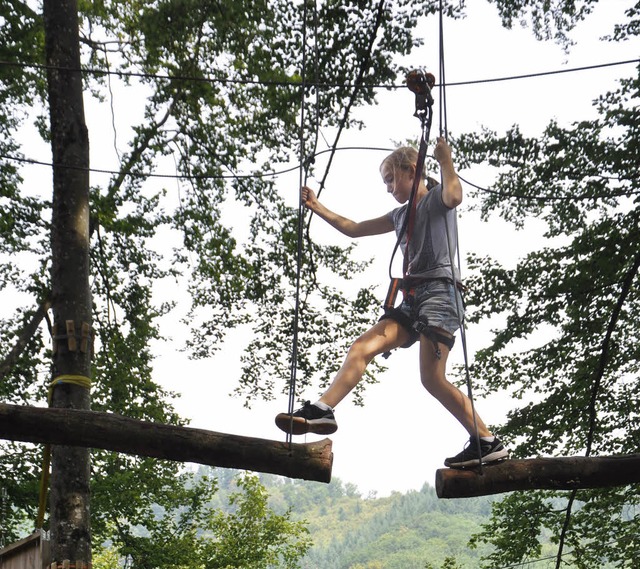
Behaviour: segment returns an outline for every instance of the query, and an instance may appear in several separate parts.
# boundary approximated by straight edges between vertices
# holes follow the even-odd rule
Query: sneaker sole
[[[328,435],[337,431],[337,426],[336,422],[329,419],[318,419],[309,421],[303,418],[297,417],[293,417],[288,414],[282,413],[276,416],[275,422],[279,429],[287,433],[294,435],[300,435],[310,433]]]
[[[489,464],[506,460],[508,457],[508,451],[503,448],[503,449],[496,451],[485,456],[482,460],[482,464]],[[481,465],[479,459],[472,459],[467,461],[454,463],[447,463],[445,460],[445,466],[452,468],[465,468],[472,467]]]

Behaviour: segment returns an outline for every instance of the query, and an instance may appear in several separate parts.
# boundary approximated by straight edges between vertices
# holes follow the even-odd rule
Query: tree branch
[[[51,306],[50,300],[46,298],[39,306],[29,322],[25,325],[18,338],[16,343],[10,352],[0,364],[0,379],[3,379],[11,370],[24,350],[28,342],[33,336]]]

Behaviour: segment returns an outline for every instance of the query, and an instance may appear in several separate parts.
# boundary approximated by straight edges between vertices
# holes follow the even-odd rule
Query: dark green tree
[[[492,258],[470,257],[474,276],[470,281],[470,320],[476,323],[489,316],[503,316],[488,346],[476,353],[471,375],[482,379],[482,391],[505,391],[513,395],[513,406],[500,430],[516,457],[633,454],[640,448],[640,385],[637,380],[640,363],[639,338],[640,280],[640,186],[637,170],[640,156],[640,82],[637,68],[615,90],[602,94],[594,104],[599,117],[563,127],[552,121],[536,138],[525,137],[516,126],[504,134],[486,131],[460,136],[457,149],[471,163],[489,164],[497,168],[497,181],[489,191],[475,193],[483,217],[499,215],[519,228],[530,218],[545,221],[545,242],[521,259],[514,268],[506,268]],[[511,494],[495,505],[492,521],[477,539],[497,546],[485,566],[494,567],[535,559],[541,552],[540,536],[549,533],[557,546],[556,568],[565,563],[582,568],[637,566],[640,562],[637,538],[640,533],[640,487],[632,487],[559,493],[536,492]],[[508,23],[531,12],[536,33],[570,40],[570,29],[595,3],[554,2],[551,11],[542,9],[549,4],[499,0],[495,1]],[[638,36],[638,6],[627,9],[628,20],[611,31],[611,42]]]
[[[136,525],[124,520],[114,519],[112,523],[118,526],[116,541],[105,547],[100,547],[95,566],[99,569],[112,569],[116,566],[167,568],[178,569],[196,567],[207,569],[269,569],[275,567],[295,569],[311,544],[305,522],[292,521],[290,513],[277,514],[267,504],[268,493],[256,475],[235,476],[235,491],[228,496],[228,503],[225,510],[212,508],[211,501],[217,490],[216,483],[203,476],[188,487],[167,489],[163,506],[148,504]]]
[[[360,126],[350,115],[355,106],[374,103],[377,85],[392,85],[404,71],[392,62],[421,42],[412,34],[418,18],[437,9],[437,1],[270,2],[173,0],[88,2],[79,0],[79,53],[86,109],[100,104],[112,114],[111,132],[89,130],[89,145],[98,146],[113,137],[117,164],[91,164],[89,228],[92,323],[95,334],[91,398],[92,408],[149,420],[180,424],[170,398],[153,380],[152,344],[172,335],[173,330],[160,330],[160,319],[174,308],[176,299],[157,301],[154,291],[168,285],[190,299],[188,349],[198,358],[218,350],[228,330],[242,326],[248,330],[243,373],[237,388],[248,400],[273,397],[288,376],[298,237],[298,210],[287,205],[271,174],[301,160],[311,169],[319,127],[339,133]],[[36,164],[39,142],[52,143],[46,75],[79,71],[46,59],[45,44],[55,45],[56,37],[45,37],[44,17],[36,2],[9,0],[0,6],[0,130],[0,207],[0,284],[9,299],[0,329],[2,364],[1,400],[8,402],[39,405],[46,401],[52,361],[48,327],[38,325],[48,316],[52,293],[51,268],[57,265],[50,248],[52,193],[46,164]],[[347,299],[318,275],[328,270],[348,280],[363,266],[349,259],[349,250],[307,244],[301,277],[300,376],[311,379],[333,365],[377,303],[368,288]],[[142,519],[150,501],[163,505],[183,484],[177,465],[95,451],[92,457],[92,527],[95,544],[109,538],[122,541],[127,523]],[[40,449],[2,442],[0,474],[12,508],[3,528],[9,541],[19,536],[37,511]],[[54,152],[55,169],[87,175],[85,166]],[[230,209],[244,213],[243,239],[235,235]],[[121,101],[114,93],[127,90]]]
[[[460,567],[457,563],[454,558],[447,557],[443,563],[440,569],[460,569]],[[437,569],[437,567],[430,562],[428,562],[424,565],[424,569]]]
[[[231,513],[214,512],[209,520],[209,527],[216,539],[203,540],[202,551],[204,566],[208,569],[229,569],[233,568],[262,569],[277,567],[296,568],[312,544],[305,523],[292,521],[290,510],[283,515],[279,515],[270,510],[267,503],[268,497],[267,491],[256,476],[246,476],[238,479],[238,487],[243,492],[234,492],[229,498],[229,504],[235,508]]]

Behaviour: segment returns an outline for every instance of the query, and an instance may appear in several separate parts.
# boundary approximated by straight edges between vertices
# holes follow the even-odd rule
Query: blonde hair
[[[415,148],[408,146],[404,146],[396,149],[384,159],[380,165],[380,173],[386,164],[395,170],[397,168],[407,171],[416,167],[418,160],[418,152]],[[426,167],[423,166],[423,169],[421,173],[421,178],[426,181],[427,188],[430,189],[439,183],[434,179],[427,176]]]

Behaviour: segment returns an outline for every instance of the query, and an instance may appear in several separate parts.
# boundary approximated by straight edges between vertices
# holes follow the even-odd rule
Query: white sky
[[[396,351],[386,363],[389,368],[366,393],[364,407],[355,407],[348,398],[335,410],[340,429],[332,436],[334,456],[333,475],[358,486],[365,496],[372,491],[380,495],[420,488],[425,482],[435,485],[435,472],[446,456],[459,452],[467,438],[466,432],[421,386],[418,373],[418,350],[416,346],[408,350]],[[526,74],[638,58],[638,50],[630,44],[612,45],[597,39],[611,31],[612,22],[624,20],[621,15],[626,2],[611,0],[600,3],[595,14],[572,35],[578,43],[566,55],[557,44],[536,42],[528,29],[503,30],[495,9],[484,2],[472,2],[465,22],[445,21],[445,67],[447,83]],[[563,124],[595,115],[591,101],[614,85],[615,78],[634,73],[633,65],[529,79],[447,88],[448,129],[453,136],[476,129],[483,125],[500,132],[517,123],[526,135],[536,136],[553,117]],[[191,419],[195,427],[284,441],[284,435],[273,425],[274,414],[287,409],[287,396],[273,403],[256,403],[251,410],[244,409],[240,400],[227,398],[240,374],[238,361],[232,357],[235,339],[242,344],[240,334],[231,334],[223,354],[208,362],[179,361],[176,353],[161,357],[156,378],[163,384],[184,393],[176,408]],[[362,151],[338,152],[322,199],[328,207],[357,220],[379,215],[396,206],[379,179],[378,166],[385,153]],[[413,94],[407,90],[381,94],[378,107],[357,111],[367,124],[367,130],[344,135],[340,146],[393,146],[392,141],[418,137],[420,124],[413,116]],[[460,244],[462,252],[501,252],[505,262],[511,262],[537,244],[540,232],[533,222],[520,233],[496,219],[484,225],[463,206],[460,215]],[[381,300],[386,292],[388,260],[395,242],[392,234],[360,241],[358,255],[377,260],[364,277],[379,283],[378,293]],[[436,72],[438,68],[438,25],[436,17],[424,23],[428,39],[425,46],[407,64]],[[505,394],[497,394],[487,400],[476,401],[476,407],[486,423],[500,423],[511,403]],[[347,240],[317,218],[312,221],[312,239],[346,244]],[[467,329],[469,354],[488,342],[487,324]],[[461,175],[480,186],[489,186],[491,173],[481,167]],[[297,205],[297,173],[282,182],[284,191],[290,192],[291,205]],[[449,363],[463,363],[459,340]],[[432,136],[438,133],[438,111],[435,107]],[[324,173],[322,157],[316,163],[319,178]],[[319,436],[295,437],[296,442],[316,440]],[[313,400],[319,394],[311,391],[300,396]],[[483,379],[472,378],[475,385]]]
[[[380,383],[367,389],[364,407],[355,407],[348,398],[335,411],[339,429],[333,436],[334,476],[357,485],[364,495],[374,491],[379,495],[419,488],[426,482],[434,486],[435,472],[445,458],[460,451],[468,437],[464,429],[421,387],[418,371],[418,350],[416,346],[408,350],[396,351],[386,363],[390,369],[379,377]],[[494,7],[485,2],[471,2],[464,22],[445,21],[446,78],[448,83],[534,73],[638,58],[637,45],[600,42],[599,37],[611,32],[614,22],[624,21],[623,11],[630,1],[610,0],[599,2],[595,13],[571,35],[578,42],[566,55],[558,44],[537,42],[529,29],[504,30]],[[515,81],[448,87],[447,92],[448,129],[453,136],[485,126],[500,133],[517,122],[526,135],[535,136],[554,118],[562,124],[594,116],[591,101],[605,91],[615,88],[615,79],[635,73],[633,64]],[[166,388],[183,394],[174,404],[181,415],[191,419],[191,426],[215,431],[284,441],[284,434],[275,427],[274,415],[287,409],[287,395],[271,403],[256,402],[249,411],[242,406],[242,400],[229,397],[240,376],[239,351],[245,340],[240,332],[232,331],[220,355],[208,361],[189,361],[176,345],[159,348],[154,379]],[[366,151],[337,152],[322,200],[328,207],[357,220],[377,216],[396,206],[379,179],[378,166],[385,153]],[[418,138],[420,125],[413,114],[413,94],[406,90],[380,93],[378,107],[357,110],[368,126],[364,131],[343,134],[340,146],[393,146],[393,141]],[[532,222],[520,233],[498,220],[481,223],[464,202],[459,214],[459,235],[461,252],[500,253],[504,262],[511,262],[538,243],[541,228]],[[376,262],[362,279],[379,284],[378,295],[382,301],[388,285],[387,268],[395,238],[392,234],[361,240],[356,253],[364,258],[376,257]],[[88,112],[93,167],[111,167],[112,138],[110,129],[111,113],[107,102],[100,117]],[[435,16],[423,22],[427,44],[406,62],[408,66],[425,68],[438,76],[438,22]],[[488,424],[500,423],[511,403],[505,394],[497,394],[487,400],[476,401],[477,410]],[[344,244],[348,241],[317,218],[312,221],[312,239]],[[467,329],[469,355],[488,342],[488,323]],[[298,205],[298,172],[279,180],[291,206]],[[460,174],[480,186],[490,186],[492,172],[480,167]],[[38,144],[24,151],[28,157],[48,157],[46,148]],[[448,364],[463,363],[459,339]],[[317,176],[323,176],[325,155],[316,161]],[[432,137],[439,132],[437,98]],[[300,394],[302,398],[316,400],[318,392]],[[124,102],[115,95],[115,107]],[[322,438],[309,434],[307,441]],[[483,378],[471,378],[477,386]],[[305,442],[305,437],[296,437],[295,442]],[[244,220],[238,219],[239,231]]]
[[[357,485],[364,495],[374,492],[379,496],[421,487],[425,482],[435,485],[435,472],[445,458],[460,451],[468,437],[464,429],[421,387],[418,371],[418,347],[396,351],[386,363],[390,369],[379,377],[380,383],[367,389],[364,407],[355,407],[348,398],[335,410],[339,429],[332,437],[334,456],[333,476]],[[623,21],[622,11],[627,2],[611,0],[599,4],[596,13],[572,35],[577,43],[566,55],[558,44],[536,42],[528,29],[505,30],[501,26],[495,8],[484,2],[472,2],[465,22],[445,21],[445,67],[447,83],[534,73],[638,58],[638,50],[629,43],[614,45],[597,40],[611,31],[613,22]],[[634,73],[633,65],[529,79],[447,88],[447,113],[449,133],[455,135],[485,126],[500,132],[517,123],[526,135],[535,136],[554,118],[562,124],[593,116],[592,99],[615,86],[614,79]],[[232,333],[223,352],[212,361],[188,362],[175,352],[159,357],[156,379],[165,386],[183,392],[176,409],[191,419],[193,427],[284,441],[284,435],[272,422],[276,413],[287,410],[287,395],[272,403],[257,402],[250,411],[242,407],[242,400],[229,398],[241,371],[233,348],[243,341],[240,333]],[[366,151],[337,152],[322,200],[328,207],[357,220],[380,215],[396,206],[394,201],[387,195],[378,175],[378,166],[385,153]],[[419,136],[420,123],[413,116],[413,94],[407,90],[381,94],[378,107],[357,111],[367,124],[365,131],[344,134],[340,146],[394,146],[391,142]],[[499,220],[484,224],[462,206],[460,213],[460,245],[462,253],[502,251],[504,262],[511,262],[537,244],[540,232],[534,221],[519,233]],[[387,266],[395,240],[392,234],[361,240],[356,254],[377,259],[364,278],[379,284],[378,294],[382,301],[388,285]],[[427,44],[407,62],[410,67],[421,67],[438,74],[438,23],[436,17],[424,22]],[[486,423],[500,423],[511,403],[505,394],[497,394],[487,400],[476,401],[476,407]],[[347,240],[317,218],[312,221],[312,239],[347,244]],[[488,325],[468,328],[467,335],[470,358],[475,350],[488,342]],[[482,187],[491,185],[491,173],[481,167],[461,175]],[[283,191],[289,192],[292,207],[297,204],[298,173],[293,173],[288,180],[282,180]],[[459,340],[448,363],[463,363]],[[436,99],[432,137],[438,133],[438,103]],[[293,439],[297,442],[312,441],[323,437],[312,435]],[[325,172],[321,156],[316,163],[318,178]],[[319,393],[309,392],[299,396],[314,400]],[[472,378],[475,385],[482,378]]]

